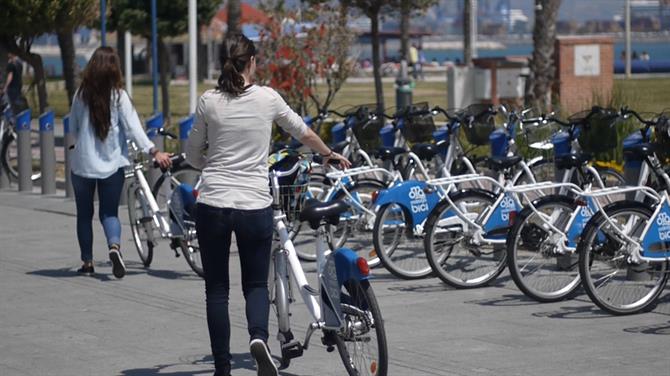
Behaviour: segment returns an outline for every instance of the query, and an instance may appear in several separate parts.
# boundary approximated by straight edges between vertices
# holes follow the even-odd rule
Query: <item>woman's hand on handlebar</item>
[[[156,163],[158,163],[159,167],[164,170],[169,168],[172,164],[170,157],[173,155],[169,153],[158,151],[153,155]]]
[[[323,163],[324,165],[333,164],[338,164],[341,168],[345,169],[351,167],[351,162],[346,158],[338,153],[334,152],[333,152],[328,156],[324,156],[323,159]]]

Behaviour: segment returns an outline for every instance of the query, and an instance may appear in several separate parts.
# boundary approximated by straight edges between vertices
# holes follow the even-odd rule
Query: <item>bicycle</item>
[[[18,158],[17,135],[15,129],[15,119],[7,95],[0,95],[0,162],[1,166],[8,175],[9,179],[17,182],[18,178]],[[31,148],[33,155],[32,171],[31,180],[36,183],[41,177],[41,173],[39,161],[39,143],[36,136],[39,133],[35,130],[30,129],[31,139],[34,138],[36,140],[31,142]]]
[[[613,110],[593,107],[586,116],[574,115],[566,122],[551,117],[547,120],[560,124],[568,130],[555,133],[551,138],[556,154],[553,161],[557,171],[563,171],[563,179],[558,183],[543,188],[558,191],[534,200],[525,195],[534,189],[508,189],[510,191],[523,195],[528,205],[516,215],[516,219],[508,234],[506,243],[508,267],[511,276],[518,288],[527,296],[539,302],[552,302],[562,300],[572,296],[581,283],[578,272],[576,247],[582,230],[597,208],[593,200],[581,198],[585,193],[604,189],[613,181],[606,176],[618,177],[615,180],[624,179],[617,174],[600,170],[590,164],[592,154],[580,152],[576,138],[582,132],[593,132],[590,128],[595,124],[602,124],[600,131],[609,132],[610,138],[616,142],[616,124],[620,119],[619,113]],[[608,149],[614,145],[603,144],[603,148]]]
[[[199,247],[195,229],[195,222],[190,209],[194,206],[197,193],[197,183],[193,185],[178,181],[170,169],[163,171],[152,190],[143,172],[149,162],[140,160],[138,150],[134,142],[128,141],[129,149],[134,156],[132,165],[126,169],[125,177],[129,182],[127,192],[127,201],[130,225],[134,243],[141,261],[145,267],[149,267],[153,259],[153,251],[159,239],[170,239],[170,247],[175,251],[175,257],[179,257],[181,251],[188,264],[195,273],[203,278],[204,274],[199,253]],[[178,170],[186,158],[182,153],[171,158],[173,168]],[[167,136],[174,136],[160,129],[159,134]],[[198,171],[187,167],[186,172]],[[154,169],[157,165],[153,162]]]
[[[313,288],[308,283],[287,229],[287,215],[283,212],[286,205],[281,195],[282,189],[278,179],[295,174],[301,166],[297,164],[287,171],[270,171],[270,180],[272,189],[274,225],[278,239],[277,247],[272,251],[272,271],[270,275],[271,303],[275,309],[279,328],[278,339],[281,346],[281,369],[288,368],[292,359],[302,356],[304,351],[308,349],[311,338],[315,331],[320,329],[323,333],[322,342],[329,352],[337,348],[348,375],[386,375],[388,367],[387,345],[383,319],[370,282],[370,270],[366,260],[349,249],[343,247],[331,252],[328,246],[326,226],[338,224],[341,214],[347,210],[347,206],[343,201],[322,202],[313,199],[306,201],[299,214],[300,220],[309,223],[310,228],[317,232],[316,243],[318,289]],[[303,344],[293,338],[290,320],[290,308],[293,298],[289,274],[314,321],[309,325]]]
[[[624,154],[643,161],[642,170],[638,181],[643,184],[651,177],[657,179],[659,192],[647,186],[615,188],[584,194],[586,198],[592,198],[599,210],[586,224],[577,248],[579,255],[579,271],[583,286],[591,300],[600,308],[614,315],[631,314],[651,309],[666,286],[670,269],[670,179],[655,151],[665,151],[670,145],[670,122],[668,113],[660,114],[656,119],[646,120],[634,111],[624,110],[624,115],[632,115],[645,126],[640,132],[640,142],[624,147]],[[616,194],[634,194],[635,197],[601,206],[597,198]],[[651,142],[651,127],[655,130],[656,142]]]

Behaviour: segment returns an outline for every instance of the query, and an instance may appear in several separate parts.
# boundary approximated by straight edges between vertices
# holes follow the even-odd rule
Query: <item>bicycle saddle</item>
[[[624,158],[635,159],[643,159],[648,156],[652,155],[654,152],[654,148],[652,144],[647,143],[643,143],[627,147],[624,147],[623,151],[624,155]]]
[[[344,149],[349,143],[349,142],[345,140],[334,144],[330,146],[331,150],[337,153],[342,153]]]
[[[488,159],[488,163],[490,168],[496,171],[504,170],[513,166],[521,162],[522,158],[521,156],[501,157],[495,156],[497,157],[492,157]]]
[[[412,146],[412,151],[422,160],[431,160],[434,156],[440,152],[439,147],[433,144],[416,144]]]
[[[406,152],[407,151],[403,148],[399,147],[380,147],[377,151],[377,156],[384,161],[390,160],[394,160],[394,158],[398,155]]]
[[[558,169],[568,169],[581,166],[586,164],[592,159],[592,155],[588,153],[571,153],[569,154],[562,155],[555,157],[555,164]]]
[[[304,221],[308,222],[311,228],[315,230],[320,226],[322,219],[328,224],[335,225],[339,224],[339,218],[340,214],[348,210],[349,206],[343,201],[339,200],[328,202],[324,202],[314,199],[309,199],[305,201],[304,207],[301,211],[299,217],[300,221]]]

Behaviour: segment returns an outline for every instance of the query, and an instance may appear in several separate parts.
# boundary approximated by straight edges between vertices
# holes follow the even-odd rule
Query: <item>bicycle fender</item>
[[[385,204],[394,203],[403,207],[411,215],[413,227],[424,222],[432,210],[441,199],[435,189],[430,189],[424,181],[408,180],[395,185],[392,187],[379,192],[375,205],[379,207]]]

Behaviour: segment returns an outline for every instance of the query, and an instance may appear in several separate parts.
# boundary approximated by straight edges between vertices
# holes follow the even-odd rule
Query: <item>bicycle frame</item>
[[[352,278],[363,280],[369,277],[361,275],[356,264],[358,257],[354,252],[346,248],[341,248],[331,253],[326,240],[327,232],[323,226],[318,227],[316,240],[317,272],[319,279],[319,286],[317,290],[311,287],[308,281],[288,232],[285,221],[286,217],[282,210],[279,197],[279,177],[290,175],[298,169],[298,163],[294,168],[285,172],[271,171],[270,178],[273,189],[273,222],[279,238],[280,247],[273,251],[273,258],[275,270],[275,283],[277,287],[275,291],[274,303],[277,308],[279,332],[279,339],[282,344],[286,344],[293,339],[290,326],[290,315],[289,308],[291,301],[289,275],[298,288],[301,297],[314,321],[308,327],[304,344],[302,348],[307,349],[312,334],[319,329],[326,329],[337,330],[343,327],[344,321],[340,306],[339,296],[341,287],[344,282]]]

